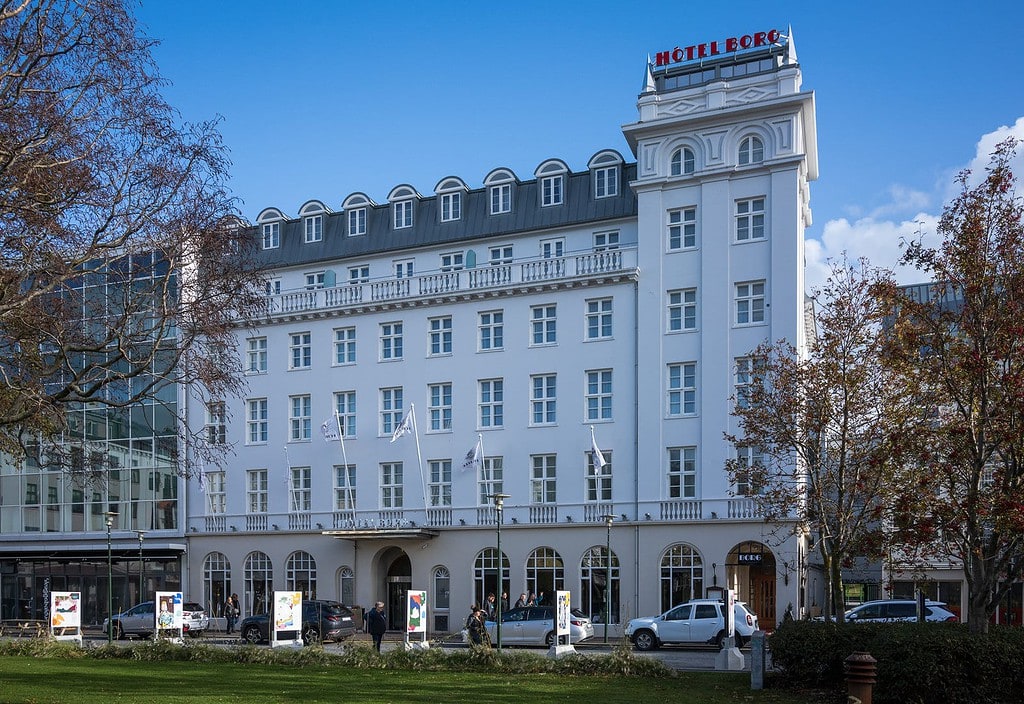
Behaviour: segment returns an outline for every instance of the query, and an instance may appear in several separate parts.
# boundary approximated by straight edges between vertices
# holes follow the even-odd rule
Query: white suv
[[[696,599],[677,606],[658,616],[632,619],[628,624],[625,633],[638,650],[645,651],[670,643],[711,644],[721,647],[726,635],[723,613],[726,605],[717,599]],[[757,616],[748,610],[743,602],[735,602],[734,617],[737,647],[749,641],[757,626]]]

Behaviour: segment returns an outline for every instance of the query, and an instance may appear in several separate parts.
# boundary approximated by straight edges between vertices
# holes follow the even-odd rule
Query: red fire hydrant
[[[872,704],[873,685],[876,681],[876,666],[877,662],[868,652],[855,652],[844,661],[847,690],[850,704]]]

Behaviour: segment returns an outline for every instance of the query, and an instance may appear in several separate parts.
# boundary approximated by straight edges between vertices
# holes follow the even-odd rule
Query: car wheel
[[[648,651],[656,648],[658,644],[657,639],[652,631],[645,629],[636,632],[633,637],[633,643],[637,650],[642,651]]]
[[[115,622],[113,626],[113,639],[120,640],[125,638],[125,632],[120,622]]]
[[[258,627],[254,625],[250,625],[243,630],[241,634],[242,639],[252,644],[257,644],[262,640],[260,632]]]
[[[303,628],[302,634],[302,638],[304,645],[316,644],[320,642],[320,636],[318,628],[312,625],[308,625]]]
[[[717,648],[720,649],[723,647],[726,637],[726,633],[723,629],[715,636],[714,643]]]
[[[550,632],[546,634],[544,641],[546,646],[549,647],[553,646],[555,643],[555,632]]]
[[[189,629],[187,632],[187,635],[192,638],[198,638],[201,634],[202,632],[198,630]]]

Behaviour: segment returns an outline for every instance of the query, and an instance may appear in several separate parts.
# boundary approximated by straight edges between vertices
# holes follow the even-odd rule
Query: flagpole
[[[289,497],[288,502],[290,507],[289,512],[295,512],[296,508],[293,504],[295,503],[291,485],[291,467],[289,453],[287,445],[284,445],[284,452],[286,459],[286,489],[288,492]]]
[[[478,442],[480,447],[479,470],[479,474],[476,478],[477,482],[484,476],[485,460],[486,456],[482,440],[482,434],[478,434]],[[490,482],[488,476],[488,487],[490,487]]]
[[[424,517],[424,523],[426,521],[428,506],[428,499],[425,480],[420,442],[418,431],[418,424],[415,413],[415,407],[414,403],[410,403],[410,411],[416,446],[418,465],[421,482],[421,489],[425,514]]]
[[[343,461],[343,473],[345,481],[345,492],[347,509],[352,513],[354,523],[355,512],[355,508],[351,493],[352,489],[348,469],[347,455],[344,440],[344,430],[342,424],[341,416],[336,409],[334,413],[339,436],[339,440]]]

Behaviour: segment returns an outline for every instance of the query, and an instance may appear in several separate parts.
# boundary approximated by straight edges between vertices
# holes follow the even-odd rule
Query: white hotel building
[[[272,276],[266,317],[237,338],[250,389],[242,399],[192,399],[194,420],[234,447],[226,466],[187,486],[183,588],[215,610],[227,592],[239,592],[245,613],[262,610],[274,588],[366,606],[385,599],[394,628],[402,628],[404,590],[427,590],[431,631],[458,630],[471,603],[498,589],[495,493],[506,494],[500,538],[504,586],[513,602],[521,592],[571,591],[573,604],[603,621],[610,544],[612,624],[656,612],[717,587],[735,588],[770,629],[790,603],[798,610],[810,602],[804,547],[785,526],[765,525],[744,486],[731,486],[723,467],[728,457],[753,450],[726,444],[722,434],[734,429],[730,400],[744,384],[743,357],[765,338],[805,343],[804,232],[810,221],[808,184],[818,176],[814,94],[804,91],[792,41],[782,36],[777,43],[647,69],[636,121],[622,127],[633,155],[601,150],[580,171],[553,157],[527,175],[496,167],[476,187],[455,176],[442,178],[428,195],[402,183],[381,204],[356,191],[336,206],[309,200],[294,218],[275,208],[264,209],[253,228]],[[320,424],[339,414],[345,444],[323,441]],[[391,442],[394,429],[414,406],[417,431]],[[483,463],[463,470],[464,459],[479,439]],[[606,464],[595,461],[590,428]]]

